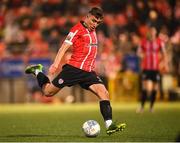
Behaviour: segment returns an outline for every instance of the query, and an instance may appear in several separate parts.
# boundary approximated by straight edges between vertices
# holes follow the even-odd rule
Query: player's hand
[[[161,74],[164,74],[169,72],[170,71],[170,67],[169,67],[168,63],[164,62],[161,62],[159,68]]]
[[[165,64],[164,70],[165,68],[165,73],[167,73],[171,70],[170,69],[168,62],[167,64]]]
[[[58,71],[58,67],[53,64],[52,64],[49,69],[49,74],[52,75],[56,74]]]

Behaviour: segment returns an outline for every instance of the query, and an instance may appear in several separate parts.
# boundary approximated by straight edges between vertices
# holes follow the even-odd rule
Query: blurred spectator
[[[4,42],[0,41],[0,59],[4,58],[6,53],[5,54],[6,50],[6,46]]]
[[[156,29],[160,29],[163,23],[162,21],[162,17],[157,13],[158,12],[154,10],[150,10],[147,21],[147,25],[150,26],[152,26],[156,28]]]
[[[59,44],[62,42],[70,27],[82,18],[83,18],[85,13],[93,6],[97,6],[102,7],[105,13],[104,23],[99,26],[97,30],[97,34],[99,41],[99,46],[98,53],[99,57],[97,60],[98,65],[104,63],[100,61],[104,54],[108,55],[107,58],[117,62],[118,64],[113,63],[118,70],[114,71],[122,70],[122,58],[128,54],[135,54],[141,38],[146,36],[149,26],[155,26],[160,33],[159,37],[165,42],[167,48],[172,54],[171,72],[177,77],[180,85],[179,46],[180,7],[180,0],[127,0],[90,0],[92,1],[84,0],[24,0],[26,1],[18,0],[4,0],[0,2],[0,59],[13,56],[18,57],[26,57],[26,60],[36,57],[40,58],[52,56],[53,57],[59,48]],[[118,61],[116,57],[120,57]]]
[[[118,37],[117,50],[123,52],[124,56],[130,54],[131,54],[132,50],[132,45],[130,39],[129,41],[129,36],[127,32],[124,32],[120,33]]]
[[[136,10],[138,15],[137,16],[137,17],[140,22],[141,23],[145,23],[147,19],[149,11],[149,9],[146,4],[147,3],[143,2],[143,0],[138,0],[134,2],[135,4],[135,10]]]
[[[50,32],[50,37],[48,39],[49,46],[51,51],[56,52],[58,51],[60,42],[60,36],[57,30],[55,30],[55,29]]]
[[[178,87],[180,87],[180,55],[179,57],[180,53],[180,28],[179,28],[176,33],[172,36],[171,40],[173,47],[172,46],[173,50],[173,57],[172,57],[173,71],[174,75],[177,77],[178,81]]]

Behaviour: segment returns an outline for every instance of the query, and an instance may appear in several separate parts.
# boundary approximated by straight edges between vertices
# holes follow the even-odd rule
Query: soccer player
[[[163,41],[157,37],[157,31],[155,27],[150,27],[150,28],[147,34],[146,38],[142,39],[139,47],[137,53],[141,60],[142,78],[141,76],[142,81],[141,100],[141,104],[140,108],[137,109],[137,112],[143,112],[145,103],[148,95],[150,96],[150,112],[153,112],[153,109],[156,97],[158,87],[158,83],[160,79],[159,64],[160,66],[160,55],[162,55],[163,59],[164,67],[167,71],[168,68],[167,55]]]
[[[40,87],[41,87],[43,92],[45,96],[53,96],[64,87],[73,85],[78,84],[83,88],[91,91],[99,98],[100,110],[101,113],[105,122],[106,130],[107,134],[109,135],[116,132],[124,130],[126,124],[124,123],[118,124],[112,121],[112,108],[110,103],[109,94],[102,81],[96,74],[93,69],[94,69],[94,64],[97,52],[98,44],[96,33],[95,29],[99,24],[103,22],[103,10],[97,7],[93,7],[88,13],[84,20],[79,22],[74,26],[71,29],[65,40],[61,46],[58,52],[52,65],[50,66],[49,71],[50,75],[54,75],[55,73],[59,73],[51,82],[49,79],[42,71],[43,67],[41,64],[28,66],[25,71],[26,74],[34,74],[36,77]],[[58,67],[60,66],[61,59],[69,47],[72,47],[72,55],[69,61],[62,67],[62,71],[58,71]]]

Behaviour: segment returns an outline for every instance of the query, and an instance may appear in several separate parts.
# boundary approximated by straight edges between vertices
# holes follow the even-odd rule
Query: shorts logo
[[[98,81],[101,82],[103,81],[101,79],[98,75],[97,77]]]
[[[58,82],[60,84],[61,84],[65,81],[63,79],[59,79]]]

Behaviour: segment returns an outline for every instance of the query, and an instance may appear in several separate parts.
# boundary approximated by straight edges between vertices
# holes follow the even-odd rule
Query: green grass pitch
[[[44,105],[34,104],[12,105],[0,105],[0,142],[7,142],[11,141],[20,142],[50,142],[48,141],[55,142],[135,142],[133,141],[140,142],[171,142],[175,141],[179,133],[180,135],[180,105],[179,101],[174,103],[157,103],[155,106],[155,113],[150,113],[146,107],[144,114],[136,114],[135,111],[138,105],[137,103],[120,103],[112,104],[113,110],[113,114],[114,120],[127,123],[127,128],[122,132],[117,133],[110,136],[106,135],[104,125],[99,109],[98,103],[92,104],[76,104]],[[100,124],[101,128],[101,132],[99,136],[95,138],[89,138],[85,137],[82,131],[81,127],[84,122],[90,119],[97,120]]]

